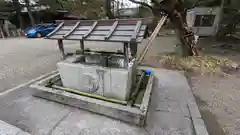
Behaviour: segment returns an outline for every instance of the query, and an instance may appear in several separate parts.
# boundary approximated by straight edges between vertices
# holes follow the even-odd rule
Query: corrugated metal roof
[[[62,21],[58,26],[53,32],[46,36],[47,39],[53,39],[72,40],[76,40],[95,41],[116,42],[133,42],[140,43],[143,39],[144,34],[146,27],[146,25],[142,23],[142,20],[134,20],[130,19],[132,20],[98,20],[96,21],[92,20],[66,21]]]

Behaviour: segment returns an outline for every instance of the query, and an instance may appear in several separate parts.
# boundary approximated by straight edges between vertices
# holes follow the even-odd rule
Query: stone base
[[[60,90],[50,88],[43,86],[43,83],[54,77],[59,74],[55,74],[55,75],[40,81],[30,86],[31,88],[35,88],[39,91],[33,96],[35,96],[49,100],[72,106],[89,111],[103,115],[123,121],[129,123],[135,124],[141,126],[145,125],[145,120],[147,115],[150,98],[151,94],[154,77],[150,76],[142,101],[142,102],[139,107],[135,107],[113,103],[97,99],[83,96],[74,94]]]

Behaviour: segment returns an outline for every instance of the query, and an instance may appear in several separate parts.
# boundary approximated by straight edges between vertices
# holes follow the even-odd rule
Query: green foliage
[[[66,10],[70,12],[70,13],[74,15],[83,16],[89,14],[89,12],[95,12],[97,15],[101,10],[101,5],[103,5],[103,2],[99,0],[39,0],[39,5],[45,5],[49,6],[51,11],[54,12],[57,10]]]

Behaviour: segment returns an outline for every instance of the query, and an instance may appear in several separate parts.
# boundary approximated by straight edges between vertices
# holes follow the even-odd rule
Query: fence
[[[5,30],[4,32],[2,28],[0,28],[0,39],[4,39],[10,37],[17,37],[24,36],[24,32],[20,29],[10,29],[6,32]]]

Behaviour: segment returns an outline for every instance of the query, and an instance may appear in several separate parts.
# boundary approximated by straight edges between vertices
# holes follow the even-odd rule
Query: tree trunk
[[[19,24],[21,25],[19,25],[22,30],[24,28],[23,24],[23,20],[21,14],[21,8],[19,3],[18,0],[13,0],[13,3],[12,3],[17,15],[17,16],[19,20]]]
[[[27,10],[31,23],[32,27],[35,23],[35,21],[33,16],[32,13],[30,6],[30,4],[29,0],[25,0]]]
[[[182,0],[164,0],[160,2],[157,0],[153,0],[151,1],[155,4],[151,5],[147,4],[147,3],[135,0],[128,0],[136,4],[139,4],[147,7],[151,9],[154,15],[156,20],[154,20],[155,22],[160,19],[156,19],[163,13],[166,13],[175,27],[175,28],[178,32],[178,37],[181,43],[181,49],[182,54],[184,57],[189,56],[196,55],[198,54],[196,49],[194,45],[196,44],[193,42],[195,37],[193,32],[191,31],[187,28],[186,17],[186,10],[184,6],[184,4]]]
[[[105,8],[106,16],[110,19],[114,19],[115,18],[114,15],[111,10],[112,9],[111,4],[111,2],[114,0],[105,0]]]
[[[21,15],[21,11],[20,13],[17,13],[18,18],[19,20],[20,28],[23,29],[24,29],[24,24],[23,19]]]

